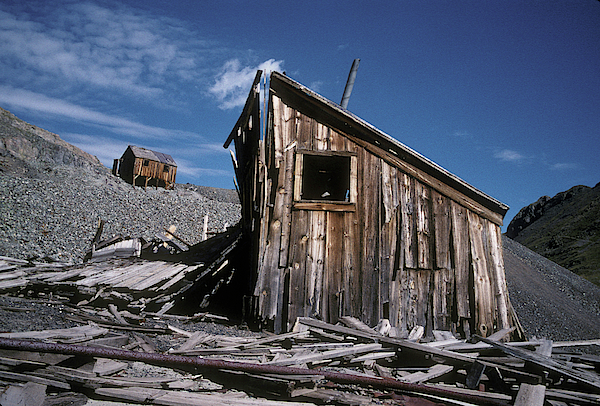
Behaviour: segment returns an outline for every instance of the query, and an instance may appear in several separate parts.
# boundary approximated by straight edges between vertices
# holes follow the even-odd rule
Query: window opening
[[[143,166],[149,166],[149,159],[148,161],[147,159],[143,161]]]
[[[351,161],[350,156],[333,156],[304,154],[303,159],[302,181],[301,200],[319,200],[343,202],[350,202],[350,173]]]
[[[168,166],[170,165],[164,165],[163,170],[163,172],[169,172],[170,167]]]

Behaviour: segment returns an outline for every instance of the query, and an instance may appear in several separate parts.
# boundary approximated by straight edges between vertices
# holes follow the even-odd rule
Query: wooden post
[[[204,218],[203,223],[203,227],[202,231],[201,240],[204,241],[207,239],[208,225],[208,215],[205,215]]]

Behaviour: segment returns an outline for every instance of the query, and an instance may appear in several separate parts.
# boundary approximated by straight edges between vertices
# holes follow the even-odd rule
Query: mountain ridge
[[[0,170],[35,177],[42,176],[49,166],[64,165],[76,167],[98,168],[106,168],[98,158],[63,140],[56,134],[21,120],[9,111],[0,107]]]
[[[509,224],[506,232],[506,236],[520,243],[541,255],[597,284],[600,284],[600,182],[593,187],[578,185],[558,194],[553,197],[543,196],[535,202],[522,208]]]

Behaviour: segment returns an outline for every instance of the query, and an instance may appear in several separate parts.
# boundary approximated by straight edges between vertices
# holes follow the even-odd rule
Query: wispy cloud
[[[106,165],[111,167],[113,158],[120,157],[128,144],[138,145],[172,154],[180,165],[179,172],[193,176],[229,176],[232,171],[222,170],[219,158],[229,153],[219,143],[207,142],[208,135],[169,128],[185,121],[187,128],[196,128],[190,119],[198,109],[227,109],[243,105],[256,70],[273,71],[282,69],[283,61],[257,57],[219,41],[208,38],[183,20],[178,20],[152,13],[149,8],[136,8],[118,1],[106,0],[32,0],[25,2],[0,2],[0,105],[18,114],[23,111],[53,121],[67,124],[68,130],[59,134],[67,141],[98,157]],[[163,126],[155,124],[154,112],[159,112],[169,122]],[[164,114],[167,108],[174,115]],[[206,129],[198,126],[200,132]],[[214,165],[216,169],[205,168]]]
[[[571,170],[580,168],[579,167],[579,165],[575,163],[557,163],[549,165],[550,170],[560,171]]]
[[[317,93],[320,92],[324,84],[324,82],[322,81],[315,81],[310,84],[309,88]]]
[[[269,59],[263,62],[242,63],[236,56],[248,52],[233,50],[212,40],[203,40],[201,35],[188,27],[181,21],[159,16],[115,2],[108,5],[86,1],[82,3],[66,0],[54,1],[51,6],[34,0],[33,7],[6,7],[0,4],[0,80],[4,85],[36,92],[85,104],[92,97],[98,103],[123,98],[166,108],[180,107],[193,100],[207,95],[224,110],[243,105],[256,70],[273,71],[282,69],[283,60]],[[225,56],[230,60],[223,62]],[[37,13],[29,11],[39,9]]]
[[[513,150],[508,149],[504,149],[500,151],[499,151],[494,154],[494,158],[498,159],[505,162],[523,162],[526,158],[527,157],[518,152]]]
[[[198,135],[189,132],[145,125],[122,117],[106,114],[59,99],[48,97],[44,95],[29,91],[0,85],[0,104],[45,114],[61,120],[75,120],[90,125],[101,127],[115,134],[127,135],[132,137],[145,139],[160,138],[173,138],[198,137]]]
[[[243,66],[237,58],[226,62],[216,77],[215,83],[209,88],[209,92],[218,100],[220,108],[227,109],[243,106],[245,102],[257,70],[263,70],[264,74],[268,75],[273,71],[281,71],[284,62],[280,60],[270,59],[255,67]]]
[[[147,101],[152,101],[167,96],[172,81],[199,81],[202,74],[207,75],[207,68],[198,65],[214,51],[206,42],[195,40],[196,36],[178,21],[146,14],[116,3],[110,8],[89,2],[78,3],[65,1],[53,3],[53,7],[44,8],[44,16],[25,12],[14,14],[0,10],[0,57],[3,61],[0,70],[0,77],[11,78],[15,86],[32,89],[49,88],[51,83],[55,94],[85,88],[99,91],[114,92]]]
[[[533,164],[537,164],[546,168],[552,171],[567,171],[580,169],[580,165],[576,163],[570,163],[560,162],[552,163],[545,154],[537,155],[526,155],[511,149],[503,149],[494,153],[494,158],[504,162],[518,164],[526,163]]]
[[[225,177],[230,176],[233,184],[234,173],[233,169],[229,170],[221,169],[206,168],[197,166],[193,161],[182,159],[178,159],[177,162],[178,166],[177,169],[178,174],[183,174],[188,175],[195,178],[208,177]]]
[[[93,155],[95,155],[106,167],[112,167],[113,159],[121,157],[127,147],[128,143],[110,138],[101,136],[75,133],[67,133],[60,135],[64,140]]]
[[[457,130],[452,133],[452,136],[457,137],[455,138],[466,140],[470,140],[475,138],[471,132]]]

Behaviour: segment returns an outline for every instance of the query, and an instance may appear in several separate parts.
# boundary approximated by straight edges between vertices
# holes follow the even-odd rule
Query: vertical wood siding
[[[352,141],[346,136],[294,110],[272,95],[272,120],[265,144],[266,177],[257,178],[264,191],[264,234],[260,235],[259,248],[260,255],[254,293],[258,298],[260,317],[273,321],[276,331],[288,330],[297,316],[317,317],[335,324],[341,315],[352,315],[372,326],[385,316],[392,325],[406,331],[420,324],[429,332],[434,329],[453,330],[469,335],[476,333],[484,336],[510,325],[508,314],[509,302],[504,275],[499,227]],[[356,173],[356,209],[352,211],[295,210],[293,206],[295,160],[299,151],[342,151],[355,153],[359,164]]]

